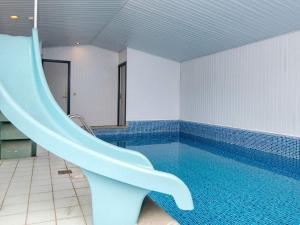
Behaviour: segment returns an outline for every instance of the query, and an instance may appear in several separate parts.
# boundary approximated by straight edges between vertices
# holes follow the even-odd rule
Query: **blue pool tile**
[[[155,120],[151,121],[129,121],[127,127],[123,128],[107,128],[95,129],[95,132],[98,137],[125,135],[160,133],[168,132],[171,133],[188,134],[215,141],[234,145],[248,149],[249,151],[256,150],[274,154],[294,159],[300,159],[300,139],[298,138],[273,134],[226,127],[205,124],[185,121],[177,120]]]
[[[150,159],[156,169],[175,174],[185,182],[191,190],[195,206],[194,211],[183,211],[178,209],[172,197],[153,192],[149,196],[183,225],[198,225],[202,224],[221,225],[268,224],[277,225],[281,224],[292,225],[300,225],[300,176],[299,139],[283,136],[250,131],[181,121],[152,122],[137,122],[129,123],[129,128],[125,130],[110,130],[106,133],[97,132],[100,138],[117,145],[143,153]]]
[[[250,131],[234,128],[224,127],[212,125],[184,121],[180,121],[180,127],[179,129],[181,133],[189,134],[216,141],[236,145],[242,147],[248,148],[249,150],[253,149],[270,153],[296,159],[300,159],[300,139],[295,137],[284,136],[280,135],[260,132]]]

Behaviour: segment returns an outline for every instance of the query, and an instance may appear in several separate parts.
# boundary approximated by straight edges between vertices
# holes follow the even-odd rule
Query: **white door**
[[[59,61],[43,60],[43,65],[44,71],[48,85],[55,99],[59,105],[66,113],[67,114],[69,114],[69,63],[65,61]]]

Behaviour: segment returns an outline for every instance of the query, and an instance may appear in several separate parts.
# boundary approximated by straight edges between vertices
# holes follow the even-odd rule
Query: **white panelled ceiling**
[[[89,44],[94,37],[110,22],[123,6],[126,1],[124,0],[39,0],[38,17],[38,27],[40,38],[43,42],[44,46],[58,46],[73,45],[75,41],[84,44]],[[5,33],[17,35],[30,35],[33,22],[28,20],[28,16],[33,16],[33,0],[0,0],[0,33]],[[21,19],[14,21],[9,19],[9,15],[18,15]]]
[[[39,0],[39,19],[38,26],[41,39],[45,47],[72,45],[76,42],[95,45],[104,48],[116,51],[120,51],[126,47],[130,47],[179,61],[183,61],[189,59],[210,54],[300,29],[300,0],[294,0],[126,0]],[[30,35],[32,24],[26,17],[33,15],[33,0],[0,0],[0,33],[24,35]],[[16,21],[9,20],[9,15],[19,15],[20,19]]]

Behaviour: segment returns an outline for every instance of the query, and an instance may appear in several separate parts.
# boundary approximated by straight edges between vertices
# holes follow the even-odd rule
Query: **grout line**
[[[11,186],[12,181],[14,176],[19,163],[19,159],[16,164],[15,168],[12,174],[11,179],[10,178],[9,184],[6,191],[4,196],[3,199],[3,200],[0,206],[0,209],[2,209],[4,202],[10,186]]]
[[[31,194],[31,190],[32,186],[33,175],[35,164],[35,158],[33,157],[32,173],[31,175],[30,184],[29,192],[28,196],[27,207],[26,213],[25,224],[27,224],[29,209],[29,203]]]
[[[72,184],[72,186],[75,192],[79,207],[81,211],[83,219],[86,225],[87,225],[87,223],[83,210],[79,200],[79,198],[77,194],[76,189],[73,183],[73,180],[70,174],[69,175],[70,179]],[[69,169],[65,160],[64,161],[67,169]]]
[[[54,207],[54,211],[55,219],[54,217],[55,221],[55,225],[57,225],[57,220],[56,207],[54,197],[54,192],[52,178],[51,162],[51,157],[49,156],[51,156],[49,152],[48,153],[49,168],[50,172],[49,170],[50,174],[51,187],[52,193],[52,199]]]

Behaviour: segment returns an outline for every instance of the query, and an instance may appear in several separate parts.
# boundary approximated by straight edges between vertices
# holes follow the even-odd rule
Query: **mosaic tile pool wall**
[[[249,151],[253,150],[257,150],[282,156],[294,159],[300,159],[300,138],[286,136],[273,134],[226,127],[178,120],[156,120],[154,121],[129,121],[127,127],[123,128],[107,128],[95,129],[95,132],[98,137],[102,137],[116,135],[126,135],[152,133],[166,133],[164,132],[172,133],[189,134],[206,139],[222,142],[243,147],[249,149]]]
[[[98,128],[94,130],[95,134],[99,137],[100,136],[123,135],[139,134],[150,133],[160,133],[169,132],[167,133],[179,132],[180,122],[181,121],[175,120],[152,120],[150,121],[128,121],[126,127],[114,128]]]
[[[290,158],[296,159],[300,159],[300,138],[286,136],[267,133],[251,131],[247,130],[204,124],[184,121],[180,121],[180,132],[182,133],[195,135],[203,138],[235,145],[250,149],[253,149],[266,152],[271,153]]]

